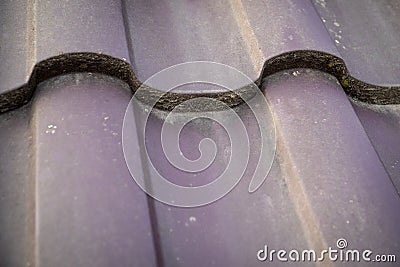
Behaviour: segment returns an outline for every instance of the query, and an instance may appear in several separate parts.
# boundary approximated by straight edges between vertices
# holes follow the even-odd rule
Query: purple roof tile
[[[258,266],[257,252],[266,245],[271,249],[313,249],[320,251],[330,246],[336,248],[338,238],[346,238],[350,249],[369,249],[376,253],[399,255],[400,184],[399,107],[400,103],[399,48],[400,6],[398,1],[286,0],[156,1],[134,0],[86,2],[71,0],[60,3],[52,1],[6,1],[0,4],[0,266]],[[133,172],[146,181],[149,190],[155,190],[155,173],[149,167],[150,163],[171,182],[184,186],[194,187],[212,182],[225,168],[230,158],[232,135],[220,125],[207,120],[191,121],[181,132],[179,142],[182,154],[193,160],[200,157],[199,142],[208,137],[216,142],[216,156],[209,168],[193,173],[172,166],[163,149],[162,126],[177,123],[166,119],[172,108],[187,100],[208,97],[222,101],[241,118],[249,135],[249,162],[239,183],[225,196],[210,204],[192,208],[184,208],[165,204],[147,195],[135,182],[125,160],[123,148],[123,118],[131,97],[148,78],[167,67],[189,61],[213,61],[236,68],[254,81],[268,101],[274,123],[277,149],[267,180],[253,193],[248,192],[260,153],[270,148],[260,146],[260,126],[244,101],[251,93],[249,86],[238,85],[235,92],[210,84],[185,85],[162,98],[145,123],[139,115],[146,112],[146,102],[160,95],[165,88],[145,88],[134,111],[130,145],[139,164]],[[223,116],[231,128],[239,132],[240,124]],[[186,110],[182,116],[209,108],[205,105]],[[241,173],[241,165],[231,166],[231,173]],[[238,162],[246,162],[247,158],[244,152],[238,156]],[[267,264],[283,266],[285,262],[274,261]],[[329,267],[342,263],[323,262]],[[141,140],[150,154],[147,159]],[[145,126],[146,133],[143,137],[140,132]],[[222,111],[211,109],[214,115]]]

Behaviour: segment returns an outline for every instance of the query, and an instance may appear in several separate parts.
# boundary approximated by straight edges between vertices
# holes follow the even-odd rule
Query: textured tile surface
[[[322,249],[336,245],[337,238],[346,238],[351,248],[370,249],[377,253],[397,254],[399,250],[399,228],[400,148],[398,140],[400,125],[398,105],[374,105],[352,101],[346,96],[346,76],[335,65],[306,53],[312,51],[320,51],[344,60],[352,76],[364,82],[392,87],[400,84],[400,6],[398,1],[345,0],[280,0],[153,1],[135,0],[85,2],[74,0],[60,2],[40,0],[30,1],[4,0],[0,4],[0,95],[30,83],[33,96],[30,103],[0,115],[0,266],[259,266],[255,253],[265,245],[275,248]],[[278,56],[273,70],[263,70],[268,74],[259,85],[270,105],[277,128],[277,153],[268,178],[256,192],[249,194],[248,187],[260,153],[258,125],[244,104],[234,108],[250,132],[250,161],[239,184],[227,196],[212,204],[195,208],[178,208],[163,204],[147,196],[133,180],[125,162],[122,149],[122,121],[133,90],[125,83],[127,74],[120,62],[99,59],[90,54],[80,64],[59,60],[40,67],[43,83],[29,77],[35,64],[51,57],[72,52],[89,52],[111,56],[130,63],[140,82],[170,65],[198,60],[219,62],[236,68],[255,81],[261,74],[264,63]],[[160,137],[166,111],[156,111],[147,123],[146,147],[157,170],[173,182],[184,186],[196,186],[210,182],[223,171],[229,158],[230,145],[228,135],[220,125],[205,121],[189,123],[182,132],[180,143],[183,153],[193,160],[199,157],[198,143],[205,137],[216,141],[217,155],[210,167],[194,175],[172,167],[163,153]],[[202,84],[198,86],[183,86],[179,91],[195,93],[222,88]],[[148,170],[148,162],[143,162],[134,172],[147,179],[156,175]],[[132,126],[132,139],[139,141],[137,130],[144,126],[138,118]],[[136,156],[143,161],[143,148],[132,142],[138,152]],[[234,166],[235,173],[240,171],[240,166]],[[299,50],[307,51],[302,54],[292,53]],[[272,266],[285,266],[275,261]],[[362,89],[368,93],[369,85]]]
[[[320,250],[339,239],[338,233],[346,238],[350,245],[365,249],[389,253],[390,250],[398,250],[400,244],[394,236],[400,235],[396,222],[400,218],[399,197],[386,171],[356,115],[349,101],[341,89],[331,77],[307,70],[299,70],[296,77],[290,72],[277,75],[265,80],[263,85],[274,112],[281,149],[285,154],[282,161],[291,178],[287,180],[289,191],[302,212],[300,216],[312,242],[321,246]],[[370,229],[380,229],[375,232]]]
[[[32,65],[31,58],[31,52],[30,48],[31,40],[28,35],[27,29],[28,19],[27,15],[29,9],[27,1],[2,1],[0,4],[0,56],[1,63],[0,68],[0,94],[23,85],[27,80],[27,78],[30,74]]]
[[[400,84],[400,57],[399,53],[400,33],[399,35],[400,19],[399,15],[400,9],[400,5],[399,1],[393,0],[384,1],[360,0],[353,1],[337,0],[331,1],[317,0],[313,0],[314,4],[320,15],[334,43],[345,61],[351,73],[356,77],[366,82],[374,84],[391,85]]]
[[[41,84],[36,98],[33,104],[36,151],[36,168],[37,246],[37,264],[45,266],[107,266],[114,265],[127,266],[135,264],[139,266],[155,266],[154,255],[150,220],[146,196],[133,182],[126,167],[121,148],[121,124],[127,103],[130,99],[130,93],[126,85],[109,78],[95,75],[75,74],[54,79]]]

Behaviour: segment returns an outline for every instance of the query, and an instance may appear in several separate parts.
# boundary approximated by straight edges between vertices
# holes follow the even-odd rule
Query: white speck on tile
[[[55,134],[56,130],[54,129],[57,129],[57,126],[52,124],[50,124],[47,126],[47,130],[44,132],[47,134]]]

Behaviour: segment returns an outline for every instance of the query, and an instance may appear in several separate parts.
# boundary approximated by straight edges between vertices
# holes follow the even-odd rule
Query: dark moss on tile
[[[134,93],[143,84],[137,78],[130,64],[122,60],[104,54],[94,53],[68,53],[49,58],[36,64],[28,82],[20,87],[9,91],[0,95],[0,113],[15,109],[29,102],[33,95],[36,87],[39,83],[56,76],[76,72],[89,72],[105,74],[118,78],[127,83]],[[340,58],[324,52],[308,50],[300,50],[281,54],[266,61],[259,77],[255,82],[256,86],[260,86],[262,79],[277,72],[297,68],[307,68],[319,70],[330,74],[336,77],[348,96],[356,100],[372,104],[400,104],[400,86],[379,86],[366,83],[355,78],[350,75],[344,61]],[[214,93],[182,93],[164,92],[147,87],[136,96],[142,101],[150,103],[155,99],[159,99],[154,107],[163,110],[171,110],[181,104],[182,111],[195,108],[182,104],[187,100],[199,97],[212,97],[231,107],[237,106],[254,95],[249,88],[251,84],[234,92],[230,91]],[[204,107],[213,110],[220,107]]]

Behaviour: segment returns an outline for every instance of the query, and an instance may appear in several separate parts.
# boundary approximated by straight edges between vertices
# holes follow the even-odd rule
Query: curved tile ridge
[[[348,96],[356,100],[370,104],[388,105],[389,104],[400,104],[400,86],[380,86],[364,82],[352,76],[349,71],[343,59],[325,52],[309,50],[300,50],[284,53],[267,60],[264,65],[261,74],[260,79],[262,79],[277,72],[289,69],[298,68],[306,68],[315,69],[329,74],[335,76]]]
[[[29,102],[33,95],[36,87],[39,83],[47,79],[60,75],[76,72],[91,72],[105,74],[118,78],[127,83],[134,93],[143,84],[137,78],[130,64],[120,59],[105,54],[84,52],[85,53],[69,53],[51,57],[36,64],[27,83],[17,88],[4,93],[0,95],[0,113],[15,109]],[[296,68],[309,68],[319,70],[330,74],[336,77],[348,96],[356,100],[372,104],[400,104],[400,86],[379,86],[366,83],[359,80],[351,76],[344,62],[341,58],[335,56],[321,51],[305,50],[298,50],[281,54],[269,59],[265,62],[260,76],[254,83],[259,86],[264,78],[280,71]],[[246,86],[233,92],[229,91],[213,93],[167,93],[148,87],[147,86],[146,95],[141,94],[136,97],[145,102],[154,97],[161,97],[155,107],[164,110],[170,110],[189,99],[197,97],[211,97],[219,100],[232,107],[243,103],[243,99],[247,99],[252,96]],[[217,107],[209,107],[213,109]]]

